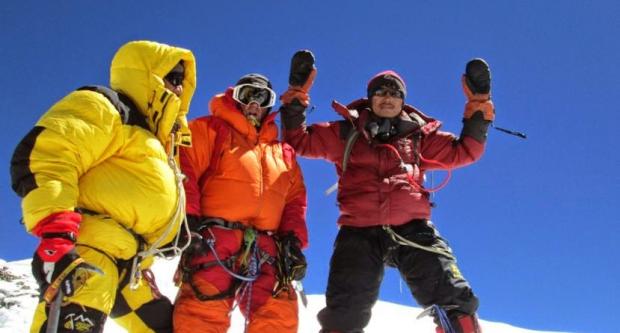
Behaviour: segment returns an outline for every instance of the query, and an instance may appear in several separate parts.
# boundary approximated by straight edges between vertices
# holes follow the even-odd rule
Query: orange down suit
[[[306,193],[300,168],[296,161],[294,151],[290,146],[277,140],[278,130],[274,120],[276,113],[266,114],[259,131],[248,122],[231,97],[232,89],[228,89],[226,93],[215,96],[210,102],[211,116],[201,117],[190,122],[193,144],[191,148],[183,148],[180,153],[182,169],[187,178],[184,184],[187,197],[187,213],[191,215],[222,218],[227,221],[235,221],[259,231],[256,242],[258,249],[276,260],[276,247],[273,236],[294,233],[301,243],[302,248],[307,247],[306,210]],[[297,300],[295,293],[281,293],[276,297],[272,296],[276,280],[276,270],[273,262],[266,262],[259,267],[259,276],[244,293],[237,293],[239,308],[249,320],[248,332],[297,332],[298,320]],[[226,332],[230,325],[230,314],[235,296],[203,301],[199,300],[189,284],[184,282],[181,286],[175,305],[174,316],[174,332]],[[194,255],[191,259],[191,265],[206,264],[192,276],[192,281],[202,294],[213,295],[227,291],[235,280],[221,265],[215,264],[214,252],[207,247],[204,252]],[[241,252],[243,247],[243,230],[210,227],[201,233],[204,238],[214,239],[214,250],[220,260],[224,261]],[[230,129],[224,135],[210,123],[219,120]],[[219,141],[222,145],[217,148],[216,139],[217,134],[227,136]],[[215,161],[211,156],[215,149],[221,154]],[[210,163],[217,164],[209,169]]]

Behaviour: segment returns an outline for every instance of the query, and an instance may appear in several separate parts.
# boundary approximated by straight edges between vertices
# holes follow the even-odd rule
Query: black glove
[[[286,281],[290,282],[294,280],[299,281],[303,279],[306,274],[307,264],[306,259],[301,249],[301,243],[297,237],[292,233],[285,234],[287,235],[279,237],[277,241],[279,262],[282,267],[280,272],[285,280]]]
[[[71,296],[84,285],[87,280],[95,274],[104,274],[101,270],[94,266],[87,263],[72,249],[55,262],[45,262],[36,252],[33,258],[31,265],[33,275],[43,293],[43,297],[47,303],[51,303],[60,289],[65,296]]]

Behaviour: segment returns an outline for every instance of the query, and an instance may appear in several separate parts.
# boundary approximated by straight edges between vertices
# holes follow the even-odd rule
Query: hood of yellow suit
[[[149,41],[132,41],[122,46],[117,52],[112,61],[110,73],[110,84],[111,88],[128,96],[146,117],[150,129],[155,135],[168,149],[176,145],[191,146],[191,133],[188,128],[187,117],[191,100],[196,88],[196,67],[194,55],[187,49]],[[165,88],[163,77],[172,70],[177,63],[183,59],[185,70],[185,77],[183,81],[183,92],[179,98],[173,92]],[[175,142],[170,142],[171,134],[174,130]]]

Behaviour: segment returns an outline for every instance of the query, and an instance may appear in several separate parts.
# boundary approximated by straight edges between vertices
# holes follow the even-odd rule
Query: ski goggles
[[[275,105],[276,97],[275,92],[271,89],[267,87],[253,84],[242,84],[234,87],[232,96],[234,100],[242,104],[248,105],[252,103],[256,103],[262,108],[266,108],[271,107]]]
[[[373,96],[386,97],[400,98],[402,99],[403,98],[403,94],[398,90],[386,87],[381,88],[374,91]]]

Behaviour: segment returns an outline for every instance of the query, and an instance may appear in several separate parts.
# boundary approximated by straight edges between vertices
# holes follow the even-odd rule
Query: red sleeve
[[[338,122],[326,122],[312,125],[308,128],[304,126],[294,129],[284,130],[284,140],[293,147],[298,154],[306,158],[325,159],[334,162],[341,162],[344,148],[344,144],[340,137],[340,127]]]
[[[282,213],[281,220],[278,231],[279,234],[285,234],[291,232],[300,240],[302,249],[308,246],[308,234],[306,222],[307,196],[302,174],[299,166],[294,159],[294,151],[289,147],[293,160],[293,166],[292,170],[293,174],[293,183],[287,194],[285,206]]]
[[[437,131],[430,134],[423,139],[421,146],[421,154],[423,159],[422,164],[422,168],[427,170],[438,169],[456,168],[468,165],[474,162],[480,158],[484,152],[485,144],[477,141],[474,138],[467,136],[458,139],[452,134],[447,132]]]
[[[186,214],[201,216],[201,196],[200,179],[202,175],[208,168],[210,160],[210,156],[212,143],[209,137],[209,131],[207,119],[203,117],[190,122],[189,126],[192,133],[192,147],[181,147],[179,154],[180,156],[181,170],[186,177],[184,180],[184,186],[186,197]]]
[[[188,152],[189,148],[181,147],[179,154],[180,154],[180,159],[181,167],[182,171],[186,178],[184,180],[184,187],[186,198],[186,214],[200,216],[200,191],[199,189],[196,175],[192,166],[191,162],[190,153]]]

